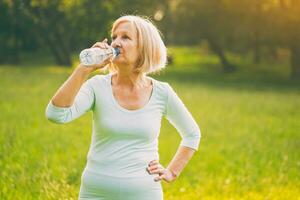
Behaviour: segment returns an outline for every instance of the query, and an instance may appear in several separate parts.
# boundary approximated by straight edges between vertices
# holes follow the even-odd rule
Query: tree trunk
[[[60,43],[61,44],[59,48],[60,48],[61,54],[63,57],[63,64],[69,66],[73,65],[72,64],[71,57],[70,43],[68,42],[69,40],[70,39],[68,34],[66,33],[62,33],[58,30],[55,35],[56,35],[56,42]]]
[[[53,32],[51,33],[46,30],[42,29],[44,30],[41,30],[41,36],[45,36],[41,38],[46,46],[48,47],[54,58],[56,64],[62,66],[70,66],[72,65],[71,61],[71,57],[70,52],[66,53],[67,52],[63,49],[65,48],[62,43],[57,37],[58,37],[56,33],[54,32],[57,30],[53,30]]]
[[[16,25],[14,28],[14,32],[12,38],[13,36],[13,44],[12,51],[13,49],[12,56],[12,63],[15,64],[20,64],[20,41],[17,34],[18,34],[17,32],[17,28]]]
[[[47,47],[48,45],[50,49],[53,54],[56,64],[63,66],[70,66],[72,65],[71,60],[71,55],[69,51],[66,48],[62,40],[60,40],[60,36],[59,33],[55,32],[51,34],[46,42],[47,42]]]
[[[48,41],[45,41],[46,44],[49,48],[54,58],[56,64],[62,66],[66,65],[69,66],[69,63],[64,61],[66,60],[65,59],[60,51],[60,47],[55,44],[55,42],[51,41],[53,40],[49,38],[49,39],[46,40]]]
[[[64,37],[61,35],[65,33],[59,33],[59,26],[60,24],[57,26],[52,26],[52,31],[48,30],[50,26],[49,21],[46,14],[44,10],[40,9],[38,11],[38,15],[40,18],[40,23],[39,21],[41,39],[44,43],[50,50],[50,51],[54,57],[55,61],[57,65],[70,67],[72,65],[71,58],[71,54],[62,38]],[[62,22],[58,22],[56,23],[61,23]]]
[[[254,62],[255,64],[259,64],[261,60],[261,53],[259,45],[256,43],[255,42],[253,51],[254,55]]]
[[[258,27],[255,27],[253,31],[253,42],[252,40],[253,44],[253,60],[255,64],[256,64],[260,63],[261,59],[261,55],[260,42],[260,35],[258,29]],[[257,20],[258,17],[257,14],[258,16],[259,8],[259,4],[257,4],[255,5],[256,11],[256,15],[254,16]]]
[[[256,64],[260,63],[261,59],[261,52],[259,40],[259,34],[257,30],[255,30],[254,33],[253,48],[253,55],[254,53],[253,58],[255,60],[253,60],[255,64]]]
[[[291,46],[290,50],[291,52],[291,66],[292,70],[291,73],[291,77],[296,79],[300,79],[300,45],[298,44],[299,45],[295,45]]]
[[[236,67],[230,63],[229,62],[223,50],[220,45],[219,45],[211,39],[207,39],[208,42],[212,51],[218,56],[222,65],[224,73],[225,72],[234,72],[236,69]]]

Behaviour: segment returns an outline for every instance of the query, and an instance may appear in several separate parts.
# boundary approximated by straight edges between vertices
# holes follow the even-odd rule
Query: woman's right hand
[[[112,55],[111,55],[101,63],[100,64],[88,65],[79,64],[79,67],[86,69],[84,70],[87,71],[92,72],[98,69],[100,69],[104,67],[111,62]],[[103,49],[105,49],[109,48],[109,46],[107,42],[107,41],[106,37],[102,42],[97,42],[90,48],[95,48],[95,47]]]

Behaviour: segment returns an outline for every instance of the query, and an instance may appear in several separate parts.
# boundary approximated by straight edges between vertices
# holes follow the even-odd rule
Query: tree
[[[300,14],[299,16],[300,10],[300,2],[296,0],[280,0],[277,4],[273,4],[272,7],[270,5],[270,12],[273,18],[275,27],[272,36],[278,45],[289,48],[291,53],[291,77],[298,79],[300,79]]]
[[[23,1],[19,0],[11,1],[7,1],[1,0],[0,3],[0,63],[8,63],[19,64],[21,57],[21,51],[28,47],[29,42],[32,48],[36,46],[36,42],[31,38],[34,38],[30,32],[33,25],[32,21],[24,15],[23,10]]]
[[[176,33],[183,35],[178,38],[179,42],[183,42],[191,44],[196,44],[204,40],[207,41],[212,51],[218,56],[223,67],[223,72],[231,72],[235,70],[235,66],[229,62],[225,52],[226,47],[227,43],[231,40],[232,36],[232,30],[234,30],[235,20],[233,17],[224,6],[224,2],[220,0],[212,0],[208,1],[202,0],[197,1],[189,0],[180,0],[176,1],[173,1],[173,13],[177,14],[172,16],[174,16],[175,25],[175,29]]]

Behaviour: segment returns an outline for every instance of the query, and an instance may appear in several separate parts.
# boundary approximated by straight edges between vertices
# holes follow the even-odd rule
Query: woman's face
[[[120,22],[122,23],[118,24],[112,33],[112,41],[111,46],[114,47],[119,47],[120,49],[120,53],[113,61],[114,64],[118,66],[119,65],[128,65],[133,66],[136,64],[138,57],[138,49],[137,32],[136,30],[131,23],[127,22]]]

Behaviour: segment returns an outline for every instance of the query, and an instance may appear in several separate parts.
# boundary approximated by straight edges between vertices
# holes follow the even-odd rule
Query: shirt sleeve
[[[165,115],[167,120],[176,128],[180,135],[182,139],[180,145],[192,148],[197,151],[200,142],[201,134],[199,127],[190,113],[187,109],[182,101],[177,95],[176,93],[171,86],[167,83],[167,92],[168,96],[165,111]]]
[[[83,84],[77,94],[75,98],[72,106],[68,107],[60,107],[53,105],[51,99],[47,106],[45,114],[46,114],[46,118],[51,121],[58,124],[62,124],[67,123],[73,120],[78,118],[85,113],[93,109],[94,104],[95,100],[95,95],[89,79],[85,82]]]

